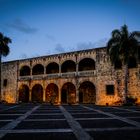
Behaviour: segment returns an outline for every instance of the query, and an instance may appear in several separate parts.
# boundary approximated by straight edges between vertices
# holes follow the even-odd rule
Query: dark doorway
[[[20,76],[29,76],[30,74],[30,67],[26,66],[23,66],[20,70]]]
[[[76,66],[75,62],[71,60],[66,60],[68,61],[65,61],[62,65],[61,69],[62,73],[73,72],[77,71],[76,70]]]
[[[59,65],[57,63],[53,62],[49,64],[48,64],[46,68],[46,73],[49,74],[59,73]]]
[[[67,92],[64,88],[62,91],[61,98],[61,102],[63,103],[67,103]]]
[[[69,82],[68,82],[63,85],[61,93],[62,93],[61,96],[61,102],[64,103],[74,104],[76,101],[76,89],[74,85],[75,84],[73,84]]]
[[[19,89],[19,102],[24,102],[25,103],[29,102],[29,89],[27,85],[22,85]]]
[[[96,90],[94,84],[89,81],[87,81],[83,82],[81,85],[80,83],[79,92],[79,102],[84,103],[91,103],[95,104],[96,100]]]
[[[32,75],[37,75],[44,74],[44,69],[43,65],[39,64],[38,64],[34,66],[32,70]]]
[[[79,103],[83,103],[83,92],[79,92]]]
[[[56,84],[52,83],[48,85],[46,89],[46,102],[51,103],[58,103],[58,86]]]
[[[82,59],[79,63],[79,65],[78,70],[81,71],[95,70],[95,61],[93,59],[89,58],[86,58]]]
[[[39,103],[43,102],[43,89],[41,85],[40,84],[36,84],[32,89],[32,101],[35,102],[39,102]]]

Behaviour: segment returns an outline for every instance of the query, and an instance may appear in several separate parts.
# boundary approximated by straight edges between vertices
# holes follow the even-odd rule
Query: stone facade
[[[2,65],[2,99],[9,103],[26,102],[41,102],[57,104],[66,103],[74,104],[81,103],[91,103],[99,105],[115,105],[120,104],[123,96],[124,86],[124,67],[117,69],[110,63],[109,57],[106,53],[106,48],[96,48],[98,49],[93,49],[73,52],[40,57],[27,59],[8,62],[4,62]],[[137,98],[137,103],[140,103],[140,64],[137,63],[137,65],[133,67],[129,68],[128,94],[132,97]]]

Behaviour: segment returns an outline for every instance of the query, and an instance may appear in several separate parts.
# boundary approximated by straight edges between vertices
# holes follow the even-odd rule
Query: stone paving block
[[[120,108],[126,109],[124,108],[129,109],[140,109],[140,106],[120,106]]]
[[[48,110],[42,111],[39,110],[35,111],[31,114],[42,114],[40,113],[44,114],[47,113],[45,114],[52,113],[61,113],[61,111],[59,110]]]
[[[42,104],[36,111],[35,111],[26,118],[24,122],[23,119],[14,129],[16,132],[7,134],[1,139],[7,140],[12,139],[16,140],[17,139],[24,139],[36,140],[47,139],[54,140],[58,139],[63,140],[76,140],[75,135],[71,132],[73,131],[67,132],[57,132],[59,131],[53,132],[55,131],[40,132],[40,131],[36,133],[32,132],[33,133],[27,131],[30,129],[36,129],[34,130],[41,129],[48,129],[52,130],[67,129],[71,129],[71,128],[68,123],[67,120],[60,120],[62,119],[66,119],[63,114],[59,108],[59,106]],[[99,113],[95,111],[89,110],[79,105],[64,105],[64,108],[73,116],[76,121],[80,123],[83,128],[89,128],[89,131],[87,131],[93,138],[95,140],[126,140],[124,139],[131,140],[140,140],[140,131],[138,130],[133,130],[133,126],[135,129],[136,127],[125,122],[115,119],[109,117],[109,116]],[[128,118],[129,120],[133,120],[139,122],[140,122],[140,113],[136,113],[129,111],[130,110],[140,110],[140,107],[117,107],[122,109],[121,110],[112,108],[110,107],[105,107],[89,105],[89,107],[106,112],[119,116]],[[39,104],[21,104],[13,108],[12,108],[6,111],[0,111],[0,114],[5,113],[5,115],[0,115],[0,119],[2,120],[6,120],[15,119],[17,118]],[[0,121],[0,126],[1,128],[8,123],[10,122],[8,121]],[[132,130],[119,130],[119,128],[124,128],[126,127],[132,127]],[[18,133],[17,134],[17,130],[22,131],[24,128],[27,132],[23,133],[25,132]],[[112,132],[112,127],[118,129],[113,131]],[[42,119],[55,119],[53,120],[40,120]],[[138,117],[136,118],[130,118],[132,117]],[[92,119],[90,118],[95,118],[96,120]],[[105,119],[99,119],[101,118],[107,118]],[[129,110],[125,110],[125,109],[129,109]],[[37,120],[33,120],[35,119],[39,119]],[[104,129],[103,131],[100,129]]]
[[[130,113],[124,113],[120,112],[122,113],[112,113],[118,116],[125,117],[140,117],[140,113],[128,112]]]
[[[38,109],[47,109],[48,110],[59,109],[59,106],[43,106],[45,105],[42,106]]]
[[[135,121],[140,122],[140,117],[138,118],[128,118]]]
[[[62,120],[58,120],[60,121],[29,121],[31,122],[27,121],[23,121],[19,124],[18,125],[18,126],[14,128],[17,129],[53,129],[66,128],[70,128],[67,122],[68,121]]]
[[[82,114],[87,113],[98,113],[94,111],[84,110],[66,110],[70,113],[84,113]]]
[[[0,115],[0,120],[2,120],[15,119],[17,118],[21,115]]]
[[[124,113],[131,112],[126,110],[121,110],[110,108],[99,108],[99,110],[106,112],[112,113],[119,112],[126,112]]]
[[[14,110],[9,110],[1,112],[4,114],[23,114],[27,112],[28,111],[22,110],[18,110],[20,111]]]
[[[30,115],[30,116],[26,118],[28,119],[64,119],[65,118],[64,115]]]
[[[115,119],[106,119],[104,120],[76,120],[79,122],[83,128],[109,128],[112,127],[110,128],[116,127],[120,127],[133,126],[131,125],[126,123]]]
[[[4,138],[3,136],[2,140],[10,140],[8,139],[17,140],[76,140],[76,138],[74,134],[70,132],[60,132],[62,133],[58,132],[54,132],[56,133],[15,133],[7,134]]]
[[[62,106],[66,109],[84,109],[82,106],[78,105],[64,105]]]
[[[93,113],[86,114],[80,113],[82,114],[73,114],[71,115],[75,118],[108,118],[109,116],[102,114],[97,113],[95,114],[96,113],[92,114]]]
[[[0,121],[0,128],[1,128],[5,125],[9,123],[11,121]]]
[[[112,131],[108,131],[104,130],[106,131],[88,131],[88,132],[94,139],[95,140],[140,140],[140,130],[130,130],[132,131],[128,130],[120,130]]]
[[[38,111],[51,111],[60,110],[57,108],[47,108],[45,109],[39,108]]]
[[[140,113],[140,109],[136,108],[138,109],[130,109],[128,110],[132,110],[139,111]]]

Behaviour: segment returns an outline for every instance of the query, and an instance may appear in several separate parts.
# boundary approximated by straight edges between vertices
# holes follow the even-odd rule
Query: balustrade
[[[61,77],[65,78],[74,77],[79,76],[77,77],[88,76],[96,76],[96,70],[90,70],[88,71],[79,71],[78,73],[74,72],[70,72],[62,73],[58,74],[60,73],[50,74],[43,74],[39,75],[25,76],[19,76],[19,80],[31,80],[42,79],[46,78],[44,79],[51,79],[60,77],[61,79]]]

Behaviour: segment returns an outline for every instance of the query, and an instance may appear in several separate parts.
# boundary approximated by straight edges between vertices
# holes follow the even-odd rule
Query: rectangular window
[[[4,87],[8,86],[7,85],[7,79],[4,79],[3,84]]]
[[[114,85],[106,85],[106,94],[109,95],[114,95]]]

